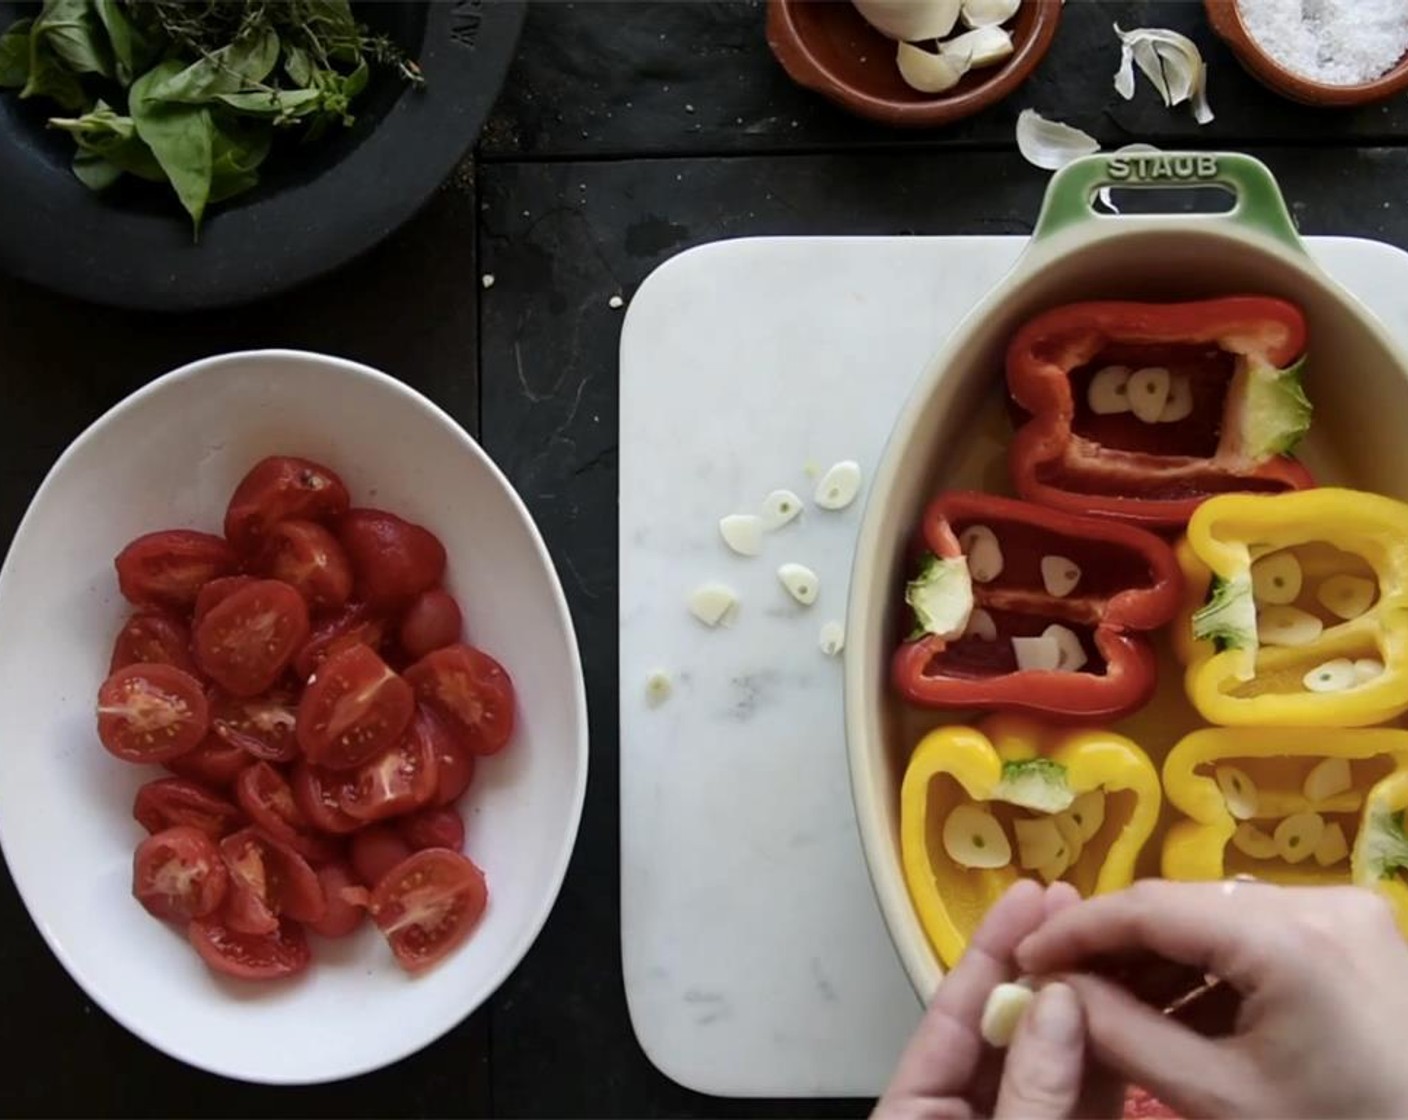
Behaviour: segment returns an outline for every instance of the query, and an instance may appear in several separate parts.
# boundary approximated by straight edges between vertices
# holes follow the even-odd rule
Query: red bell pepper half
[[[1014,404],[1027,416],[1009,448],[1009,466],[1017,491],[1026,499],[1069,512],[1109,517],[1152,528],[1182,527],[1202,499],[1227,491],[1280,492],[1314,485],[1308,470],[1286,455],[1309,425],[1311,408],[1299,382],[1307,335],[1304,317],[1294,305],[1269,297],[1237,296],[1197,302],[1174,303],[1088,302],[1054,308],[1023,325],[1007,353],[1007,382]]]
[[[1143,706],[1156,684],[1156,658],[1146,633],[1172,620],[1183,597],[1183,576],[1169,544],[1148,531],[1105,519],[1075,516],[1014,499],[975,492],[948,492],[927,506],[921,528],[920,575],[905,589],[918,629],[895,651],[891,668],[893,687],[908,701],[931,708],[1020,710],[1059,721],[1116,719]],[[1076,655],[1058,667],[1021,668],[1015,642],[1042,636],[1053,626],[1061,628],[1067,651]],[[950,603],[971,593],[971,610],[947,611],[946,633],[926,631],[945,610],[922,599],[940,569],[957,574]]]

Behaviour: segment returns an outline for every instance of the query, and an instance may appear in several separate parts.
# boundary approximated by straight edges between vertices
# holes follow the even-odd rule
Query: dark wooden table
[[[631,1032],[622,987],[618,930],[616,537],[617,341],[622,312],[609,307],[669,256],[702,241],[760,234],[1029,233],[1047,177],[1016,154],[1012,127],[1023,106],[1088,129],[1109,146],[1132,142],[1251,150],[1277,172],[1304,233],[1369,236],[1408,248],[1408,100],[1351,112],[1308,111],[1276,99],[1251,81],[1206,29],[1196,0],[1069,0],[1055,47],[1035,77],[1009,102],[943,133],[896,134],[848,118],[789,82],[766,51],[762,2],[553,3],[535,5],[506,87],[477,152],[412,223],[362,260],[296,293],[233,311],[177,317],[114,313],[0,279],[0,449],[0,530],[8,539],[48,468],[85,425],[144,382],[189,359],[233,349],[289,345],[349,356],[385,370],[428,394],[481,439],[527,500],[557,558],[582,641],[592,716],[592,773],[578,847],[562,895],[539,942],[489,1005],[424,1052],[379,1073],[332,1086],[278,1090],[222,1081],[179,1065],[141,1043],[92,1005],[45,948],[6,875],[0,882],[0,1051],[6,1055],[0,1101],[2,1115],[280,1115],[726,1116],[863,1114],[870,1101],[739,1101],[703,1097],[674,1085],[650,1066]],[[1181,28],[1204,47],[1217,122],[1200,130],[1184,110],[1167,111],[1146,86],[1132,104],[1114,96],[1115,23]]]

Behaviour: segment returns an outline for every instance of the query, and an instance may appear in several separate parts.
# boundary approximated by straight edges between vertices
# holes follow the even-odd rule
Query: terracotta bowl
[[[1374,81],[1352,85],[1333,85],[1313,81],[1285,68],[1270,57],[1251,36],[1242,20],[1236,0],[1204,0],[1206,12],[1213,29],[1227,44],[1247,71],[1274,92],[1303,104],[1328,107],[1351,107],[1380,101],[1408,89],[1408,54],[1394,68]]]
[[[1061,0],[1026,0],[1010,27],[1014,42],[1014,53],[1000,65],[970,71],[954,89],[941,94],[926,94],[910,88],[901,78],[895,60],[897,44],[870,26],[848,0],[770,0],[767,27],[769,47],[792,79],[855,114],[888,125],[911,127],[939,127],[969,116],[1002,100],[1027,79],[1051,46],[1061,16]]]

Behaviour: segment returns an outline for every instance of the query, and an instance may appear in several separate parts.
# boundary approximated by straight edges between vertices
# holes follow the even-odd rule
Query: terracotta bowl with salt
[[[1247,71],[1274,92],[1303,104],[1327,107],[1351,107],[1378,102],[1408,89],[1408,52],[1390,69],[1375,79],[1353,84],[1334,84],[1314,80],[1288,68],[1274,58],[1257,40],[1247,26],[1238,0],[1203,0],[1213,30],[1224,40]]]

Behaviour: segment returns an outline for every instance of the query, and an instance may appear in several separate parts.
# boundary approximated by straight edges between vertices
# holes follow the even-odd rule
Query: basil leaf
[[[306,88],[312,84],[313,66],[306,50],[300,46],[294,45],[288,45],[284,53],[284,68],[289,77],[297,86]]]
[[[67,119],[52,118],[48,126],[70,133],[81,152],[110,163],[120,171],[125,171],[144,179],[159,182],[166,181],[166,175],[148,147],[137,134],[134,123],[130,117],[119,114],[100,100],[93,110],[80,117]],[[80,172],[75,162],[75,175]]]
[[[147,144],[191,218],[197,234],[210,195],[213,171],[212,149],[215,130],[209,110],[203,106],[170,102],[157,96],[157,91],[184,69],[180,60],[169,59],[136,79],[129,92],[129,109],[138,136]]]
[[[0,87],[13,88],[23,87],[28,79],[30,64],[30,31],[32,20],[22,19],[14,22],[0,38]]]
[[[77,74],[94,73],[111,78],[115,74],[111,48],[94,6],[87,0],[45,0],[42,11],[34,23],[31,34],[34,39],[41,39],[70,70]]]
[[[324,94],[320,89],[308,89],[288,90],[274,89],[267,91],[257,91],[218,95],[217,101],[242,114],[270,118],[277,123],[284,123],[320,110]]]
[[[231,120],[217,123],[213,146],[211,202],[222,201],[252,188],[259,181],[257,170],[269,153],[272,137],[272,128],[266,123]]]
[[[261,33],[242,37],[184,68],[179,67],[155,89],[154,96],[163,101],[195,104],[206,102],[219,95],[239,92],[265,80],[277,64],[280,42],[277,32],[269,28]]]
[[[80,147],[75,153],[71,165],[72,173],[87,187],[96,193],[108,188],[122,176],[122,170],[106,158]]]
[[[32,30],[29,36],[30,52],[26,82],[19,96],[23,99],[35,97],[49,98],[67,110],[82,111],[88,106],[88,98],[77,76],[58,59],[47,44],[45,37]]]
[[[157,49],[127,15],[118,0],[96,0],[96,10],[111,43],[116,79],[125,87],[130,85],[136,76],[156,61]]]

